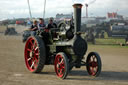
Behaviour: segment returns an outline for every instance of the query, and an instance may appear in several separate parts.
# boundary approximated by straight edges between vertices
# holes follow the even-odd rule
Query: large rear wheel
[[[100,74],[101,70],[102,62],[101,64],[101,59],[98,53],[94,52],[92,52],[88,54],[87,59],[86,61],[87,65],[86,67],[89,74],[89,75],[94,76],[98,76]]]
[[[55,68],[55,70],[56,74],[59,78],[64,79],[66,78],[69,71],[69,64],[68,59],[65,53],[58,53],[55,58],[54,64]]]
[[[45,49],[45,45],[43,41],[40,37],[36,36],[30,36],[27,40],[25,45],[25,49],[24,54],[25,62],[27,69],[31,72],[37,73],[41,72],[42,68],[43,69],[45,62],[45,58],[46,54]]]

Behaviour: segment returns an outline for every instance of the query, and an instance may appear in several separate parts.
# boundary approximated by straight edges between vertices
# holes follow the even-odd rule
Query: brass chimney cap
[[[82,8],[83,5],[79,3],[77,3],[72,6],[75,8]]]

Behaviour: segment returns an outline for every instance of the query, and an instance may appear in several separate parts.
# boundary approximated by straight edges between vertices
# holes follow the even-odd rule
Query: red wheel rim
[[[58,77],[62,78],[65,72],[65,65],[63,57],[61,55],[57,55],[55,58],[55,71]]]
[[[32,37],[30,37],[27,41],[25,47],[25,62],[28,69],[28,70],[32,72],[35,71],[38,65],[39,57],[39,47],[37,45],[37,41]]]
[[[92,55],[89,60],[89,71],[90,75],[95,76],[98,70],[98,62],[96,56],[97,55]]]

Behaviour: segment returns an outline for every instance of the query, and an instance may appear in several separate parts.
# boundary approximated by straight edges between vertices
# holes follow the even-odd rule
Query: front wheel
[[[55,70],[56,74],[59,78],[64,79],[66,78],[69,71],[69,64],[68,59],[65,53],[58,53],[55,58],[54,64],[55,68]]]
[[[87,72],[90,74],[88,75],[95,76],[99,76],[99,75],[101,71],[101,65],[102,67],[101,59],[98,53],[94,52],[92,52],[88,54],[86,62],[87,66],[86,64]]]

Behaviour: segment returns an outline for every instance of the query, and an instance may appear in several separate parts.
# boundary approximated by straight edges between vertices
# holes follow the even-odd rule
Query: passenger
[[[39,22],[38,27],[39,30],[47,28],[46,27],[46,25],[44,23],[44,19],[43,18],[39,18]]]
[[[50,18],[49,23],[47,28],[49,29],[53,28],[57,28],[57,27],[56,23],[54,23],[52,18]]]
[[[38,20],[34,20],[32,25],[31,26],[30,30],[33,31],[37,31],[38,30],[37,21]]]
[[[32,35],[36,35],[36,30],[37,32],[38,28],[37,22],[38,24],[37,20],[34,20],[32,25],[31,26],[30,30],[32,31],[31,34]]]

